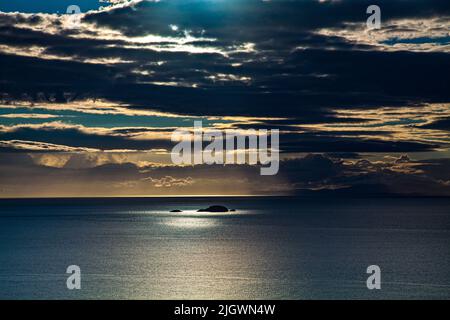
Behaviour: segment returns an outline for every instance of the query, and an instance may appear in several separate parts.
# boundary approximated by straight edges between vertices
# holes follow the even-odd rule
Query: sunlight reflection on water
[[[213,227],[219,224],[217,219],[204,218],[190,217],[176,217],[172,218],[166,219],[160,223],[163,224],[163,225],[176,228],[206,228]]]
[[[152,215],[164,216],[164,220],[161,221],[160,224],[170,227],[175,228],[209,228],[217,226],[221,224],[221,218],[228,217],[235,217],[246,214],[250,214],[250,211],[230,212],[225,213],[221,212],[217,213],[213,212],[202,212],[200,213],[195,210],[186,210],[182,212],[170,213],[151,212]]]

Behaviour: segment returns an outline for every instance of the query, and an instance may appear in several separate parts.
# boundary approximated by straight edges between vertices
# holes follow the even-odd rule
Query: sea
[[[0,299],[282,299],[295,300],[318,299],[450,299],[450,198],[353,198],[283,197],[167,197],[163,198],[136,198],[0,199]],[[380,289],[368,289],[368,266],[379,266]],[[72,274],[66,272],[69,266],[79,266],[80,289],[69,289],[67,283]],[[196,212],[211,205],[222,205],[237,211],[223,213]],[[183,212],[169,212],[177,209]]]

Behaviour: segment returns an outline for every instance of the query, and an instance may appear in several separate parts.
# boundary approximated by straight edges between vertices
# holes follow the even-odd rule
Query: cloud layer
[[[24,8],[19,1],[0,8],[0,37],[0,153],[6,157],[12,153],[17,156],[55,153],[54,163],[62,163],[66,152],[129,154],[131,158],[127,173],[132,175],[128,181],[119,180],[133,190],[144,190],[146,185],[170,186],[174,194],[184,188],[198,191],[195,178],[188,180],[187,168],[173,168],[151,150],[171,150],[170,133],[178,127],[191,127],[194,120],[202,119],[206,128],[275,128],[280,129],[281,151],[289,172],[289,161],[305,162],[305,153],[323,153],[372,154],[381,159],[387,154],[408,153],[412,167],[424,166],[424,158],[448,158],[450,105],[449,1],[378,1],[382,14],[382,29],[369,31],[366,27],[368,1],[345,0],[339,1],[166,0],[162,1],[110,1],[113,6],[83,13],[76,29],[70,23],[69,17],[55,14],[53,6]],[[334,159],[327,156],[337,174],[321,184],[328,190],[337,185],[342,190],[365,184],[368,191],[376,193],[381,185],[387,193],[415,193],[409,186],[419,185],[440,195],[448,180],[421,176],[418,169],[399,172],[391,165],[360,168],[356,163],[334,164]],[[320,187],[280,177],[273,192],[296,192],[304,188],[312,190]],[[122,166],[111,161],[86,169],[103,184],[109,178],[90,172],[121,171]],[[170,173],[154,177],[141,176],[139,171],[144,162],[158,164]],[[67,169],[34,165],[27,169],[64,176]],[[243,193],[265,193],[260,184],[244,183]],[[212,174],[226,169],[209,167],[201,170]],[[233,168],[248,177],[252,168]],[[143,152],[151,153],[145,160],[135,156]],[[358,169],[365,173],[358,175],[347,174]],[[330,164],[321,159],[324,170]]]

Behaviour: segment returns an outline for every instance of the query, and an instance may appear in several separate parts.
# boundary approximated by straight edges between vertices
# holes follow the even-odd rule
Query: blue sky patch
[[[425,44],[432,43],[440,45],[445,45],[450,44],[450,36],[445,36],[443,37],[421,37],[405,39],[397,38],[393,38],[383,41],[382,43],[387,45],[404,44]]]

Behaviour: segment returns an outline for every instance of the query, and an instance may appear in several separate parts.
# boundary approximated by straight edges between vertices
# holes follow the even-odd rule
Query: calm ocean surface
[[[0,299],[92,299],[96,298],[119,299],[333,299],[388,299],[450,298],[450,199],[417,198],[389,199],[215,198],[150,198],[123,199],[0,200]],[[66,287],[66,268],[70,265],[80,265],[82,273],[82,290],[69,291]],[[382,272],[382,290],[368,290],[366,286],[366,268],[371,264],[379,265]],[[214,204],[225,205],[238,211],[224,214],[198,213],[194,211]],[[184,213],[168,213],[173,209],[183,209]]]

